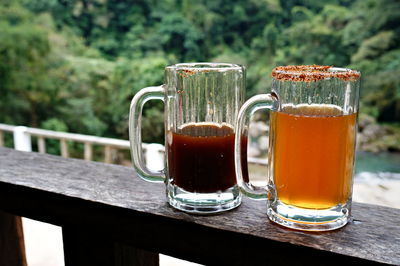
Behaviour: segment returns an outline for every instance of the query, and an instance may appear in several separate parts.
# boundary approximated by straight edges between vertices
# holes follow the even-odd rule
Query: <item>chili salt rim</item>
[[[355,81],[359,79],[361,75],[359,71],[343,68],[339,68],[330,66],[310,65],[291,65],[287,66],[281,66],[275,67],[272,71],[272,77],[280,81],[310,82],[315,81],[332,78],[337,78],[341,79],[345,81]]]

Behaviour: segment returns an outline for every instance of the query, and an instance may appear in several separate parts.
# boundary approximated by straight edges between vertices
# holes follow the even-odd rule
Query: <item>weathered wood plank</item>
[[[353,203],[353,213],[354,221],[340,230],[322,233],[311,233],[288,230],[271,223],[267,218],[265,203],[244,199],[242,206],[235,210],[222,214],[210,216],[194,216],[171,209],[166,202],[164,185],[145,182],[138,178],[132,168],[73,159],[66,159],[55,156],[20,152],[0,147],[0,208],[15,214],[63,226],[78,226],[83,230],[93,230],[113,239],[127,243],[139,248],[174,256],[206,264],[250,264],[264,264],[268,261],[278,265],[290,263],[303,264],[315,263],[336,264],[341,262],[360,263],[374,262],[379,263],[400,264],[400,209]]]
[[[23,234],[21,217],[16,216],[0,211],[0,265],[9,266],[27,266],[26,260],[25,249]]]

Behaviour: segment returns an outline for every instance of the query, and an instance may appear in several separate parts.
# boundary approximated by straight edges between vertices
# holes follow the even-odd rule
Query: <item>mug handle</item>
[[[279,103],[277,98],[275,94],[261,94],[252,97],[244,103],[239,112],[235,131],[236,132],[235,139],[235,167],[237,179],[237,182],[243,194],[251,198],[256,199],[268,199],[268,192],[267,187],[255,186],[251,184],[249,180],[245,180],[243,177],[243,169],[241,152],[242,144],[243,139],[248,139],[248,128],[251,116],[258,110],[265,109],[272,110],[275,105]]]
[[[130,108],[129,119],[129,136],[132,161],[133,166],[137,172],[140,177],[147,181],[154,182],[164,182],[165,178],[164,170],[156,171],[152,171],[146,167],[143,158],[142,146],[141,133],[141,123],[143,107],[146,102],[150,100],[160,100],[164,101],[164,96],[165,94],[163,85],[157,86],[143,88],[137,93],[136,93],[131,102]]]

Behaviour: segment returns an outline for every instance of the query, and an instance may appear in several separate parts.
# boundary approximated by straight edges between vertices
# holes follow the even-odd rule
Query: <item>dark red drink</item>
[[[225,190],[232,187],[236,184],[236,178],[234,164],[234,143],[235,135],[233,129],[229,126],[221,126],[203,123],[199,124],[188,125],[179,130],[177,133],[171,132],[168,137],[168,161],[169,177],[176,186],[190,192],[207,193],[211,193]]]

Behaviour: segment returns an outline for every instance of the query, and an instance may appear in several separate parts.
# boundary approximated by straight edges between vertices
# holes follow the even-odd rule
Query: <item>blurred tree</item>
[[[200,43],[203,37],[201,32],[193,25],[180,14],[178,13],[173,13],[165,16],[161,20],[158,32],[159,40],[162,45],[163,49],[167,51],[172,53],[177,56],[179,60],[186,61],[190,61],[195,60],[201,57],[200,48]]]
[[[46,74],[51,67],[53,62],[49,56],[50,52],[50,47],[46,32],[41,27],[31,24],[32,15],[28,12],[17,5],[11,5],[7,7],[0,7],[0,90],[1,96],[0,100],[0,105],[2,112],[0,112],[0,119],[6,123],[14,123],[25,124],[35,126],[39,125],[39,116],[44,112],[42,103],[49,104],[51,95],[57,90],[53,85]]]
[[[352,8],[354,12],[350,18],[348,23],[343,31],[343,43],[347,45],[350,51],[355,51],[351,55],[351,66],[361,70],[364,76],[363,89],[364,101],[367,107],[376,106],[378,110],[377,119],[380,121],[393,122],[400,121],[400,49],[399,45],[400,41],[400,2],[395,0],[368,0],[355,2]]]
[[[134,1],[112,0],[0,0],[0,122],[61,129],[64,125],[67,131],[122,138],[127,138],[128,116],[129,103],[134,94],[143,87],[161,84],[163,79],[163,68],[167,65],[184,61],[223,61],[247,65],[247,96],[268,91],[271,80],[270,73],[274,66],[293,64],[321,64],[351,67],[363,71],[362,110],[372,114],[380,121],[391,122],[400,121],[400,2],[396,0],[218,0],[211,1],[203,0],[142,0]],[[152,102],[146,105],[144,124],[144,141],[162,141],[162,103]]]

